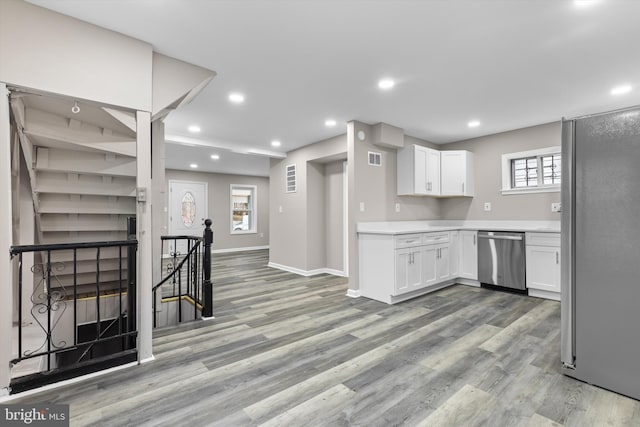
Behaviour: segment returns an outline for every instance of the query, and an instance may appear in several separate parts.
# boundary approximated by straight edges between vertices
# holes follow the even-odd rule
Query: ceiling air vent
[[[368,164],[370,165],[377,166],[381,166],[381,154],[382,153],[369,151],[368,154]]]

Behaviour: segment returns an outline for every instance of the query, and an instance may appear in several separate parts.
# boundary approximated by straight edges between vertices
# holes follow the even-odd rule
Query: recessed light
[[[325,125],[328,127],[332,127],[336,126],[337,122],[335,121],[337,120],[329,119],[325,121]]]
[[[240,103],[244,102],[245,98],[243,94],[239,93],[231,93],[229,96],[229,100],[235,103]]]
[[[611,90],[611,94],[614,95],[619,95],[627,93],[631,91],[632,89],[633,88],[629,85],[622,85],[620,86],[615,87]]]
[[[476,120],[468,122],[468,127],[474,128],[472,127],[478,127],[480,124],[480,122]]]
[[[198,126],[196,125],[192,125],[188,127],[188,131],[192,133],[199,133],[201,130],[202,129]]]
[[[194,163],[193,163],[189,165],[191,166],[189,167],[194,168],[198,168],[198,165]]]
[[[383,79],[378,82],[378,87],[382,89],[389,89],[394,87],[395,83],[393,80],[389,79]]]
[[[271,140],[271,145],[274,147],[279,147],[281,146],[281,142],[277,140],[273,140],[272,142]]]
[[[210,159],[216,160],[220,159],[220,156],[216,154],[212,154],[210,157],[212,158]]]

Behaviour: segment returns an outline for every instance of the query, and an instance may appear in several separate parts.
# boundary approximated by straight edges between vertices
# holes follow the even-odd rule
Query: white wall
[[[285,159],[270,159],[270,199],[269,203],[270,215],[270,262],[276,264],[304,271],[325,267],[325,237],[318,237],[315,225],[324,229],[324,210],[317,207],[324,205],[323,167],[316,164],[346,157],[346,135],[341,135],[289,152]],[[297,192],[286,193],[285,180],[286,165],[295,164],[297,172]],[[314,212],[309,212],[310,206]],[[322,210],[322,215],[317,210]],[[307,174],[311,171],[311,177]],[[313,163],[308,167],[309,162]]]
[[[212,227],[214,234],[213,251],[260,247],[269,246],[269,211],[270,187],[268,178],[251,176],[170,170],[166,170],[165,174],[168,186],[168,180],[177,180],[206,182],[208,186],[208,215],[213,223]],[[230,184],[257,185],[257,233],[237,234],[231,234]],[[168,189],[165,198],[165,206],[168,206]]]
[[[22,87],[129,108],[135,110],[152,111],[152,45],[19,0],[1,0],[0,5],[0,81]]]
[[[475,159],[475,198],[461,198],[441,199],[440,210],[442,219],[471,220],[560,220],[560,213],[551,212],[551,203],[560,202],[560,192],[501,195],[502,179],[501,159],[503,154],[518,152],[561,145],[561,122],[555,122],[511,131],[444,145],[441,149],[446,150],[461,149],[473,152]],[[484,202],[492,202],[492,211],[484,211]]]

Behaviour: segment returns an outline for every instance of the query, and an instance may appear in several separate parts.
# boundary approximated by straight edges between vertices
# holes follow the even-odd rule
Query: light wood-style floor
[[[640,426],[640,402],[563,376],[559,371],[560,303],[460,285],[393,306],[362,298],[346,298],[347,279],[323,275],[309,279],[265,267],[269,256],[265,250],[243,254],[214,255],[215,320],[157,331],[153,344],[156,361],[22,399],[29,402],[70,403],[71,425],[110,426],[160,425],[165,426],[399,426]]]

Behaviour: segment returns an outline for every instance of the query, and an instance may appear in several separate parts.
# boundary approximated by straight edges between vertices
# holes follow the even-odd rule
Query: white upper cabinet
[[[467,196],[472,197],[474,194],[474,170],[473,153],[462,150],[457,150],[453,151],[440,151],[441,169],[441,196]]]
[[[461,150],[453,151],[439,151],[417,145],[410,145],[398,150],[397,155],[397,195],[420,195],[449,197],[460,196],[473,196],[474,191],[473,174],[473,153]]]
[[[431,195],[435,196],[440,194],[440,153],[436,150],[417,145],[410,145],[398,150],[397,155],[397,191],[398,195]]]

